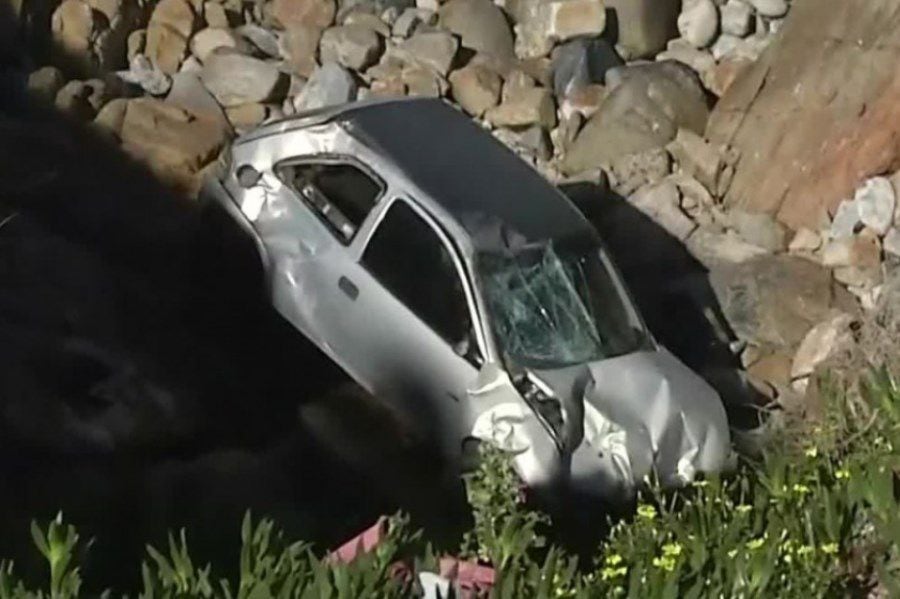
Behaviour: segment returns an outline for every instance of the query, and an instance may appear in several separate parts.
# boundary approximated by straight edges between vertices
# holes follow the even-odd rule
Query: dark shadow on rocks
[[[261,269],[251,247],[232,235],[196,202],[177,195],[97,132],[30,101],[24,91],[27,57],[20,54],[7,3],[0,3],[0,490],[0,558],[15,558],[17,570],[32,581],[45,580],[45,570],[29,540],[28,525],[32,517],[45,522],[61,510],[94,544],[84,566],[88,594],[111,585],[118,591],[132,591],[141,578],[139,566],[147,541],[163,548],[167,532],[186,526],[199,563],[210,559],[231,573],[236,566],[239,526],[244,511],[274,516],[290,538],[309,540],[322,550],[350,538],[382,514],[403,508],[413,512],[423,524],[444,523],[459,515],[459,487],[443,494],[432,486],[446,483],[421,474],[436,469],[427,450],[415,449],[419,463],[410,465],[405,453],[373,470],[324,438],[315,424],[301,418],[303,408],[342,401],[331,392],[347,380],[344,374],[272,309],[264,294]],[[372,419],[366,423],[384,446],[391,446],[390,434]]]
[[[695,259],[681,242],[614,192],[589,183],[562,185],[562,191],[574,202],[601,234],[654,336],[684,363],[702,376],[718,391],[724,402],[733,428],[748,430],[758,427],[760,416],[759,408],[767,402],[744,378],[739,361],[728,345],[736,338],[724,316],[709,282],[707,269]]]

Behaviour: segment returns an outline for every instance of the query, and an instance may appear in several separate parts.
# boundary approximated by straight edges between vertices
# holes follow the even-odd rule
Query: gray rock
[[[171,78],[160,70],[144,55],[138,53],[131,61],[129,71],[121,71],[116,74],[124,81],[139,86],[150,95],[157,96],[165,95],[171,87]]]
[[[709,50],[696,48],[684,39],[678,38],[669,42],[666,50],[656,56],[656,61],[670,60],[674,60],[686,65],[699,74],[702,78],[708,75],[716,66],[716,61]]]
[[[696,179],[701,183],[713,194],[718,188],[718,180],[724,166],[724,162],[721,153],[693,131],[686,129],[679,129],[675,139],[666,147],[684,173]]]
[[[420,25],[429,24],[436,15],[432,12],[417,8],[407,8],[397,19],[394,23],[392,29],[393,35],[405,39],[413,35],[417,30]]]
[[[896,203],[895,192],[889,179],[882,177],[875,177],[866,181],[855,193],[854,200],[857,205],[861,222],[880,235],[884,235],[892,225]]]
[[[854,321],[853,315],[845,314],[838,314],[813,327],[802,341],[794,357],[791,369],[791,379],[795,380],[812,375],[817,367],[843,349],[849,348],[854,342],[851,327]]]
[[[782,251],[786,248],[787,231],[780,223],[776,222],[771,215],[759,213],[751,213],[737,209],[731,211],[728,216],[733,227],[742,238],[753,245],[760,247],[770,252],[777,252]]]
[[[91,90],[83,81],[73,80],[65,84],[57,93],[55,100],[55,105],[56,109],[65,114],[76,119],[85,121],[93,119],[96,114],[96,110],[89,100]]]
[[[770,18],[775,18],[784,16],[788,11],[788,5],[786,0],[747,0],[757,11],[762,16]]]
[[[754,22],[753,13],[751,7],[742,0],[730,0],[720,9],[721,15],[721,26],[723,33],[742,38],[750,34],[752,30]]]
[[[665,61],[610,70],[607,74],[607,81],[612,88],[605,100],[578,135],[562,165],[564,172],[571,174],[608,165],[617,157],[663,147],[674,138],[679,128],[689,129],[699,134],[703,132],[708,115],[705,93],[696,74],[686,66],[675,61]]]
[[[457,52],[459,43],[452,34],[440,31],[418,33],[403,42],[398,48],[398,52],[406,62],[428,67],[444,77],[449,71]]]
[[[684,7],[677,20],[677,25],[681,37],[697,48],[705,48],[713,42],[719,29],[719,15],[717,7],[712,0],[684,0]]]
[[[616,192],[624,197],[628,197],[637,190],[645,185],[660,183],[671,171],[671,161],[669,155],[664,149],[656,148],[642,152],[619,157],[611,164],[611,173],[613,177],[612,187]]]
[[[360,25],[344,25],[325,30],[320,41],[320,59],[323,63],[330,62],[336,62],[351,69],[362,70],[375,63],[381,54],[382,48],[381,40],[375,31]]]
[[[740,264],[769,254],[769,252],[742,239],[736,233],[730,232],[724,233],[718,230],[710,228],[701,228],[694,232],[686,241],[686,246],[690,253],[704,266],[709,269],[717,268],[726,265]]]
[[[834,239],[850,237],[854,234],[861,221],[861,217],[858,204],[853,200],[844,200],[839,205],[832,222],[829,233],[829,236]]]
[[[391,36],[391,27],[377,16],[362,10],[354,10],[343,19],[341,24],[346,25],[358,25],[372,30],[381,36],[387,38]]]
[[[243,104],[261,102],[272,99],[279,100],[274,97],[281,87],[286,92],[286,82],[276,64],[248,56],[234,53],[215,52],[207,60],[201,73],[203,83],[221,105],[227,107]]]
[[[229,122],[224,111],[214,97],[201,82],[199,74],[188,72],[180,72],[172,77],[172,87],[165,100],[166,103],[174,105],[199,118],[209,119],[217,122],[226,130],[230,129]]]
[[[29,75],[27,83],[27,91],[35,98],[46,103],[52,103],[59,91],[65,83],[65,80],[61,70],[53,66],[45,66],[36,70]]]
[[[251,23],[239,27],[235,29],[235,33],[245,39],[262,53],[269,57],[276,58],[280,56],[280,36],[272,30]]]
[[[518,57],[524,59],[540,58],[548,54],[555,43],[583,36],[598,36],[605,30],[606,16],[605,8],[601,0],[544,0],[537,2],[533,1],[524,3],[524,12],[520,17],[516,26],[515,52]]]
[[[672,236],[681,241],[687,239],[696,228],[696,224],[680,210],[680,196],[677,186],[668,180],[657,184],[646,185],[627,199],[629,203],[668,232]]]
[[[758,346],[770,346],[776,348],[793,348],[802,341],[812,327],[830,317],[833,309],[850,310],[855,302],[848,294],[833,285],[831,274],[828,270],[806,259],[784,255],[756,257],[738,264],[720,264],[710,269],[710,282],[725,316],[738,338]]]
[[[341,104],[355,100],[357,92],[357,83],[349,72],[336,63],[326,63],[316,69],[304,87],[300,94],[295,97],[293,104],[296,111],[306,110]]]
[[[677,37],[677,20],[681,7],[681,0],[606,0],[606,5],[610,11],[607,27],[607,32],[611,40],[623,49],[625,59],[650,57],[664,48],[668,40]]]
[[[552,61],[551,65],[554,91],[557,96],[561,98],[577,90],[594,83],[604,83],[607,71],[613,68],[622,66],[624,62],[607,40],[600,38],[585,38],[570,41],[555,48],[551,54]]]
[[[885,252],[896,257],[900,257],[900,231],[892,227],[885,236],[883,242],[883,248]]]
[[[450,0],[439,9],[439,21],[442,26],[460,37],[461,46],[495,58],[504,64],[510,64],[515,58],[512,31],[502,11],[489,0]]]

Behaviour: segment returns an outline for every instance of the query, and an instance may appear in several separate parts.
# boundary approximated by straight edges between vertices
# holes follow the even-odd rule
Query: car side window
[[[456,353],[473,361],[478,361],[477,352],[465,291],[457,269],[448,249],[435,232],[407,203],[398,200],[392,204],[372,236],[360,261],[386,289],[452,346]]]
[[[344,163],[300,163],[280,166],[277,170],[280,178],[303,198],[305,203],[311,208],[342,243],[349,244],[367,216],[378,200],[384,189],[383,184],[356,166]]]

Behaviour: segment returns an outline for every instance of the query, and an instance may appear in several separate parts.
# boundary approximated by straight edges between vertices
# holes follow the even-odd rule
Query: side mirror
[[[257,185],[263,175],[253,167],[249,165],[241,165],[236,172],[236,177],[239,185],[245,189],[249,189]]]

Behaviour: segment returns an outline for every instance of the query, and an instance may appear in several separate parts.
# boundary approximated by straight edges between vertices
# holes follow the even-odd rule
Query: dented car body
[[[438,441],[450,462],[459,466],[471,438],[491,442],[513,453],[519,474],[530,487],[553,489],[560,485],[613,499],[628,496],[645,476],[655,472],[666,485],[686,484],[696,473],[722,470],[731,455],[726,413],[715,391],[652,339],[595,230],[559,191],[475,123],[442,101],[422,99],[361,103],[316,111],[268,124],[238,139],[224,157],[220,173],[208,179],[203,195],[222,206],[254,241],[266,275],[266,284],[276,310],[370,392],[384,402],[405,426]]]

